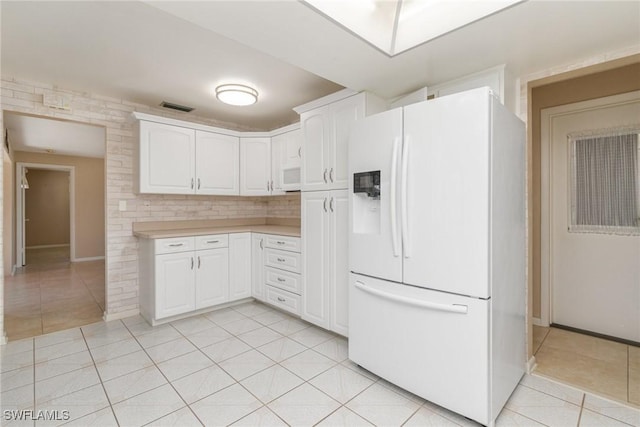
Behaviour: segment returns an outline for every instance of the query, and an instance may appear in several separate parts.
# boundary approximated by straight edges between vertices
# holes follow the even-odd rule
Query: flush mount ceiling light
[[[346,1],[324,0],[302,0],[310,7],[345,28],[387,55],[391,57],[511,6],[525,0],[354,0]]]
[[[231,105],[238,106],[244,106],[251,105],[257,102],[258,96],[258,91],[246,85],[234,84],[224,84],[215,88],[216,96],[221,102]]]

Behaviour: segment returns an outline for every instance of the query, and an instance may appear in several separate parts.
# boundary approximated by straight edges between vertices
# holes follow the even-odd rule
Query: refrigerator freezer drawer
[[[489,377],[489,319],[490,301],[464,297],[352,274],[350,282],[349,341],[349,358],[356,363],[391,382],[432,402],[486,425],[489,423],[490,392]]]

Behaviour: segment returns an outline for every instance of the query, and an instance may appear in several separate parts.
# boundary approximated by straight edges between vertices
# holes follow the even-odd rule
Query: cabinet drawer
[[[228,247],[228,234],[218,234],[216,235],[210,235],[196,236],[196,250],[209,249]]]
[[[290,312],[296,315],[300,315],[300,296],[266,285],[266,302],[286,311]]]
[[[300,294],[301,286],[301,277],[299,274],[287,272],[282,270],[269,267],[265,267],[265,283],[268,285],[297,294]]]
[[[190,251],[194,250],[195,241],[194,237],[176,237],[178,238],[173,238],[155,239],[154,248],[155,254],[163,254]]]
[[[289,252],[269,248],[265,250],[265,266],[278,268],[296,273],[301,273],[301,257],[299,253]]]
[[[297,252],[301,252],[301,247],[300,238],[296,237],[268,235],[267,235],[265,237],[265,247],[290,251]]]

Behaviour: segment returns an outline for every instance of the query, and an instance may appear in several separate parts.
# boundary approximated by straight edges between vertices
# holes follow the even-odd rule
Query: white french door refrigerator
[[[432,402],[486,425],[491,426],[525,371],[525,124],[501,105],[488,88],[481,88],[415,104],[368,117],[354,124],[349,147],[350,189],[349,194],[350,220],[349,359],[395,384]]]

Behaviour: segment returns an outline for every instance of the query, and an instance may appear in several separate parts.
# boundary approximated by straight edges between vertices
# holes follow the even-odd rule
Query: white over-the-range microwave
[[[283,190],[288,191],[299,191],[301,187],[300,184],[300,165],[286,167],[285,166],[281,168],[281,186]]]

